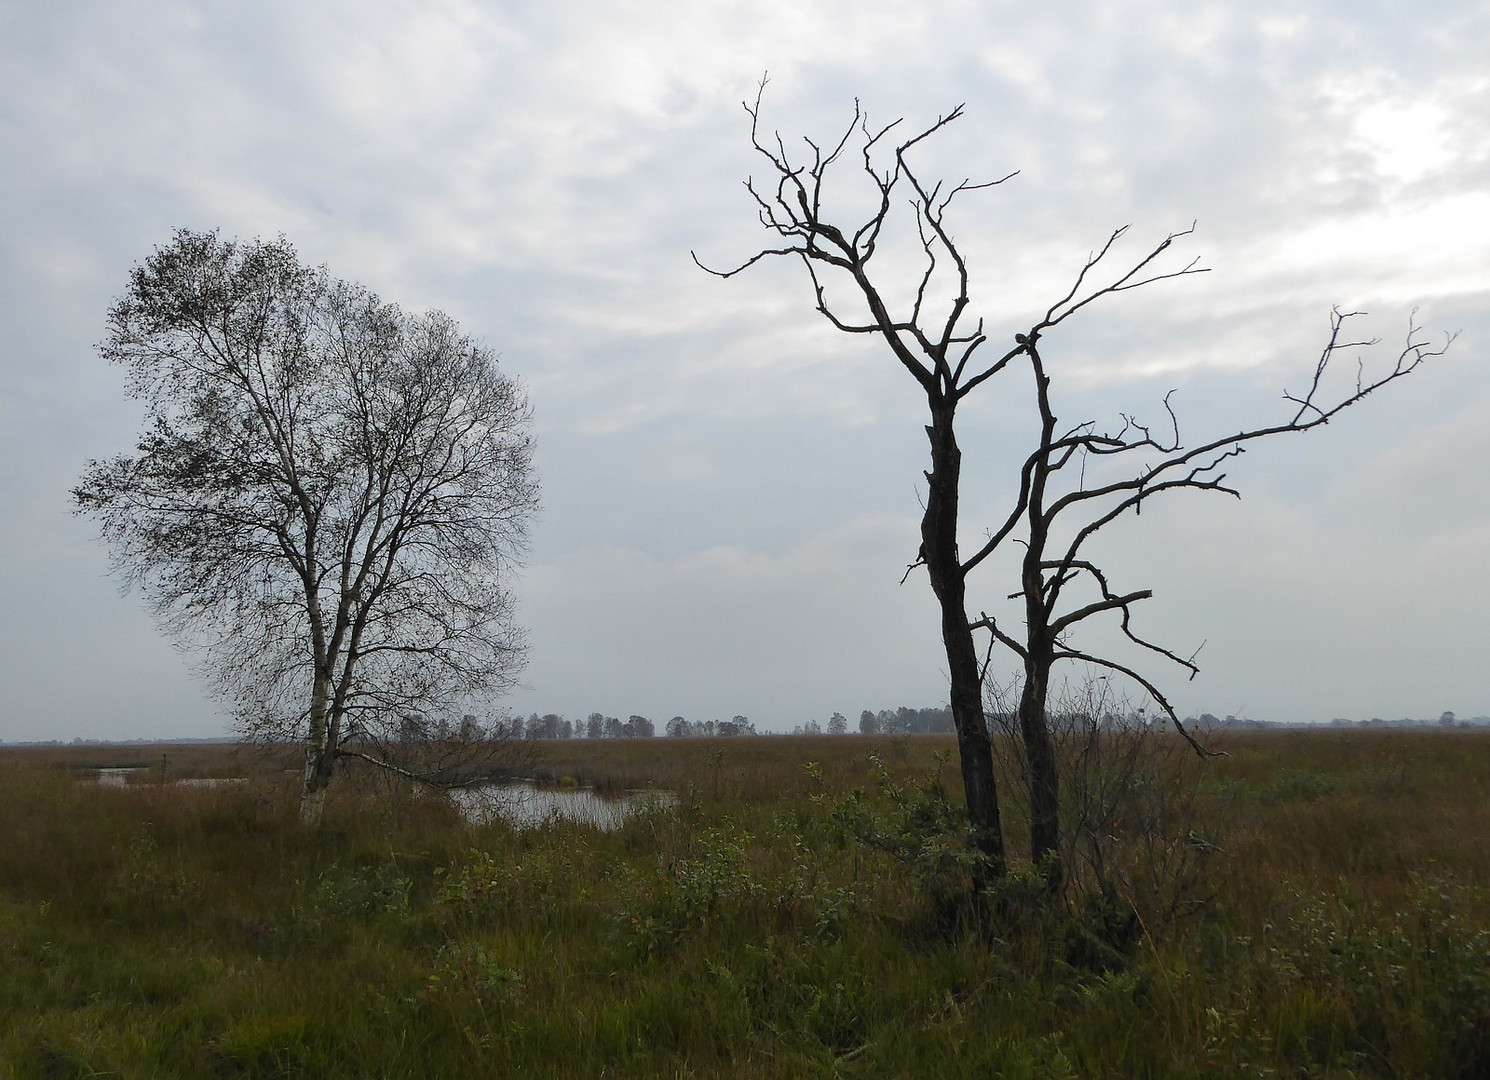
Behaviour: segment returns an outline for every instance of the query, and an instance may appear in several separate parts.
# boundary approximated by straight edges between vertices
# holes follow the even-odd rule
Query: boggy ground
[[[1229,735],[1191,796],[1224,829],[1198,899],[1180,918],[1148,927],[1118,961],[1087,965],[1064,948],[1059,923],[969,934],[944,918],[918,871],[854,837],[853,816],[880,813],[928,844],[926,820],[897,810],[925,810],[935,786],[900,788],[898,805],[875,784],[869,754],[902,778],[941,773],[955,790],[955,764],[937,764],[947,739],[862,737],[582,742],[538,746],[537,772],[620,788],[653,784],[678,791],[681,805],[639,815],[613,833],[561,822],[519,833],[499,823],[466,825],[443,801],[353,775],[334,792],[320,831],[296,823],[292,758],[228,747],[11,749],[0,754],[0,1077],[563,1076],[1485,1076],[1490,1063],[1490,735],[1433,732]],[[125,788],[102,788],[79,776],[83,765],[152,765]],[[152,783],[184,776],[250,775],[249,784],[212,788]]]

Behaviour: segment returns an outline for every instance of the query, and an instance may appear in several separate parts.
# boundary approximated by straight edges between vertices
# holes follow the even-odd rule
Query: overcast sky
[[[0,740],[212,736],[227,722],[132,596],[120,596],[90,522],[71,518],[68,492],[89,460],[132,448],[141,413],[93,349],[130,268],[180,227],[292,240],[304,257],[410,308],[444,308],[527,383],[534,408],[544,506],[518,593],[532,653],[515,711],[724,718],[739,713],[778,730],[841,711],[946,702],[936,615],[924,575],[897,584],[917,548],[924,400],[880,344],[838,334],[814,312],[801,267],[781,261],[722,282],[692,266],[689,249],[720,265],[743,259],[764,241],[740,181],[758,171],[740,102],[769,69],[763,122],[787,136],[833,137],[860,98],[871,119],[923,125],[962,102],[967,112],[917,159],[929,175],[1018,178],[962,202],[955,229],[974,270],[974,304],[996,342],[1031,324],[1114,227],[1132,223],[1132,251],[1198,221],[1186,250],[1214,272],[1113,299],[1045,339],[1063,418],[1109,420],[1121,411],[1153,415],[1171,387],[1187,433],[1199,436],[1272,420],[1318,356],[1332,305],[1364,309],[1389,361],[1415,307],[1428,332],[1463,331],[1449,355],[1323,430],[1250,453],[1231,472],[1246,497],[1183,496],[1116,531],[1098,551],[1123,589],[1153,588],[1136,625],[1183,653],[1204,642],[1201,677],[1147,667],[1182,709],[1284,720],[1490,714],[1490,317],[1490,5],[1467,2],[996,2],[508,3],[422,2],[97,3],[0,1]],[[992,384],[964,415],[966,547],[1008,502],[1026,426],[1016,397]],[[1014,584],[999,567],[973,582],[973,609],[996,603]]]

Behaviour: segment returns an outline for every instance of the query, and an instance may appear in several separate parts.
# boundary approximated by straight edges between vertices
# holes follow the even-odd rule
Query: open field
[[[678,792],[680,805],[635,816],[614,833],[562,822],[526,831],[464,823],[446,802],[355,775],[335,789],[319,832],[295,821],[294,757],[228,746],[10,748],[0,756],[0,1076],[974,1076],[1490,1076],[1490,736],[1467,732],[1317,732],[1227,736],[1192,792],[1195,805],[1221,829],[1200,902],[1168,925],[1149,927],[1121,964],[1083,965],[1050,944],[1059,928],[1035,926],[979,938],[946,925],[911,872],[845,828],[846,793],[860,785],[869,812],[893,808],[871,778],[870,753],[903,778],[940,771],[955,792],[955,764],[936,763],[952,742],[941,737],[636,740],[539,744],[534,772],[614,789],[653,785]],[[150,765],[122,788],[93,784],[85,767]],[[159,782],[198,776],[249,776],[247,784],[205,788]]]

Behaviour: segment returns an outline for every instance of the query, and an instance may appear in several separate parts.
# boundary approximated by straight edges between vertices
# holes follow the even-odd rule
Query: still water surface
[[[103,786],[125,786],[129,776],[144,770],[149,767],[139,766],[137,767],[112,767],[95,769],[98,783]]]
[[[450,797],[467,819],[479,823],[498,815],[520,828],[538,826],[554,820],[573,821],[608,829],[619,827],[627,818],[638,811],[673,806],[677,801],[676,794],[670,791],[652,789],[628,792],[616,798],[604,797],[590,789],[544,787],[528,781],[486,784],[451,790]]]
[[[153,766],[131,766],[127,767],[108,767],[95,769],[98,783],[103,786],[118,787],[127,786],[129,776],[136,774],[147,774],[152,770]],[[183,778],[166,782],[176,786],[191,787],[215,787],[248,783],[244,777],[198,777],[196,778]]]
[[[607,829],[617,828],[630,816],[638,811],[675,806],[678,798],[674,792],[655,789],[632,791],[611,798],[586,788],[540,786],[530,780],[483,784],[450,790],[449,796],[465,818],[479,824],[498,815],[519,828],[540,826],[551,821],[573,821]],[[132,775],[149,773],[151,766],[97,768],[97,782],[102,786],[124,787]],[[245,778],[185,778],[170,782],[177,785],[205,787],[246,783]]]

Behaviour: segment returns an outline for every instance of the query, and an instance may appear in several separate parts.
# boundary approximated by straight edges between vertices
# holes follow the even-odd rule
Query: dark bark
[[[1025,748],[1029,787],[1031,860],[1037,871],[1043,875],[1048,893],[1057,894],[1062,887],[1064,874],[1060,859],[1059,770],[1046,712],[1052,662],[1048,653],[1044,656],[1033,655],[1027,663],[1018,714],[1020,736]]]
[[[972,630],[966,613],[965,578],[958,551],[957,534],[961,456],[954,434],[955,404],[931,398],[932,424],[926,428],[931,447],[932,468],[927,475],[928,493],[922,523],[922,556],[941,611],[942,634],[948,663],[950,700],[958,741],[960,765],[974,846],[984,860],[976,879],[980,887],[1004,874],[1006,863],[991,745],[983,705],[982,677]]]
[[[1045,497],[1052,464],[1050,449],[1055,436],[1056,420],[1049,399],[1050,382],[1037,346],[1038,329],[1027,335],[1027,352],[1032,368],[1041,423],[1040,450],[1030,479],[1027,516],[1029,533],[1022,569],[1021,584],[1026,618],[1025,677],[1018,713],[1019,732],[1025,747],[1029,787],[1031,860],[1038,873],[1044,874],[1047,890],[1053,895],[1060,891],[1063,876],[1060,861],[1059,773],[1046,713],[1050,675],[1054,662],[1054,638],[1050,630],[1051,604],[1060,586],[1047,583],[1045,575],[1045,551],[1049,538],[1050,522],[1045,512]]]

